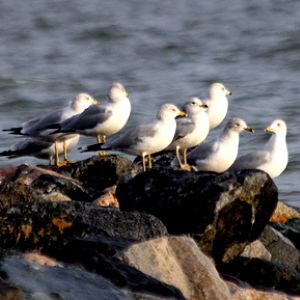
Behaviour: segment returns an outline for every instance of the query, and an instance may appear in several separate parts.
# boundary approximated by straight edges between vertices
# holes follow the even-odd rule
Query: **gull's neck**
[[[201,127],[202,130],[209,130],[209,120],[208,115],[206,111],[202,112],[200,112],[192,115],[190,119],[195,124],[197,128],[200,127]]]
[[[232,130],[225,129],[219,137],[218,139],[218,143],[223,143],[232,147],[238,148],[239,142],[239,132]]]
[[[270,153],[274,154],[279,151],[281,154],[283,150],[287,152],[286,137],[286,135],[282,133],[276,134],[275,132],[269,139],[266,145],[266,150],[270,151]]]

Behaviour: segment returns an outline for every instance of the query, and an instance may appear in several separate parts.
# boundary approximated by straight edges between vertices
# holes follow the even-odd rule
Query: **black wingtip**
[[[104,149],[103,145],[105,144],[102,143],[96,143],[98,144],[94,144],[81,147],[79,149],[81,153],[84,152],[98,151],[101,150],[106,150],[108,149]]]
[[[22,135],[22,134],[21,132],[23,128],[21,127],[14,127],[16,128],[12,128],[2,129],[2,131],[7,132],[11,133],[9,134]]]

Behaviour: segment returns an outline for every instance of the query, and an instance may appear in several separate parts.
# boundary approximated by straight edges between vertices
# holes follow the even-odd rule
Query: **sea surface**
[[[27,1],[5,0],[0,2],[0,129],[18,125],[26,120],[42,115],[51,110],[64,106],[79,92],[87,92],[103,100],[112,82],[119,81],[129,90],[133,110],[128,126],[152,120],[161,104],[165,102],[171,102],[180,105],[191,96],[205,97],[210,83],[218,81],[224,83],[232,92],[227,119],[233,116],[243,117],[249,125],[257,129],[255,134],[243,133],[240,140],[240,153],[261,147],[269,136],[261,130],[276,118],[283,118],[288,125],[289,164],[285,172],[275,181],[279,189],[280,198],[300,208],[300,121],[300,1],[283,0],[219,1],[184,0],[180,1],[160,0],[143,1],[137,0],[84,1],[74,0],[37,0]],[[0,131],[0,152],[21,139]],[[28,157],[11,160],[1,156],[0,161],[1,166],[26,162],[43,163],[47,162]],[[75,151],[69,155],[74,160],[88,157]],[[91,137],[82,137],[79,145],[95,142]],[[212,138],[222,130],[223,125],[211,132],[208,139]]]

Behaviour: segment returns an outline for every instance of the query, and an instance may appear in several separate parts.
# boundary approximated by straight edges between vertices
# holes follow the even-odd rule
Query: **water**
[[[206,96],[208,84],[219,80],[234,92],[230,100],[230,110],[228,116],[240,116],[255,128],[263,128],[278,116],[288,123],[288,145],[290,153],[290,160],[287,170],[276,180],[280,193],[280,197],[289,203],[300,207],[300,187],[298,183],[300,171],[300,138],[298,116],[300,112],[299,98],[300,90],[299,80],[300,76],[300,2],[288,0],[216,1],[157,1],[120,0],[102,1],[59,0],[55,1],[37,0],[30,1],[30,5],[25,1],[0,1],[0,128],[10,127],[64,105],[79,92],[84,91],[101,98],[105,97],[108,88],[113,81],[121,81],[130,92],[134,110],[128,125],[152,119],[160,103],[167,102],[180,104],[192,95]],[[254,135],[242,134],[240,153],[261,145],[268,137],[261,130]],[[1,151],[16,142],[17,138],[1,132]],[[19,158],[11,161],[1,157],[0,166],[25,162],[42,162],[32,158]],[[71,156],[75,159],[81,159],[85,157],[75,151]],[[80,144],[94,142],[91,138],[83,137]],[[217,129],[210,136],[217,135]]]

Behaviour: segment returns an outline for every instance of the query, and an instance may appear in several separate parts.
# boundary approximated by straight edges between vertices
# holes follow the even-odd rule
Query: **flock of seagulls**
[[[65,108],[51,112],[39,118],[32,119],[18,127],[3,129],[11,134],[21,135],[25,138],[12,146],[7,150],[0,153],[0,155],[11,158],[27,155],[48,159],[50,164],[61,166],[70,162],[67,157],[67,153],[77,146],[80,135],[92,136],[96,137],[96,143],[81,148],[81,152],[90,151],[100,151],[98,155],[105,155],[107,150],[115,150],[142,157],[143,171],[152,167],[152,154],[165,150],[173,150],[177,156],[172,163],[183,169],[190,170],[191,164],[199,171],[223,172],[227,170],[252,169],[259,169],[265,171],[273,178],[279,176],[287,166],[288,160],[288,151],[286,141],[287,127],[285,121],[278,119],[273,121],[265,130],[272,133],[264,148],[238,157],[239,139],[240,133],[244,131],[254,132],[243,119],[235,117],[231,119],[226,123],[222,132],[216,139],[210,142],[205,142],[209,132],[220,125],[226,117],[228,109],[228,96],[232,94],[222,83],[213,83],[209,88],[209,98],[202,100],[194,96],[183,104],[181,108],[169,103],[161,105],[153,122],[139,125],[132,129],[122,130],[126,124],[131,113],[131,104],[127,91],[121,83],[113,83],[108,93],[108,101],[99,103],[91,96],[84,93],[79,94]],[[63,160],[59,159],[63,154]],[[111,139],[106,138],[113,135]]]

